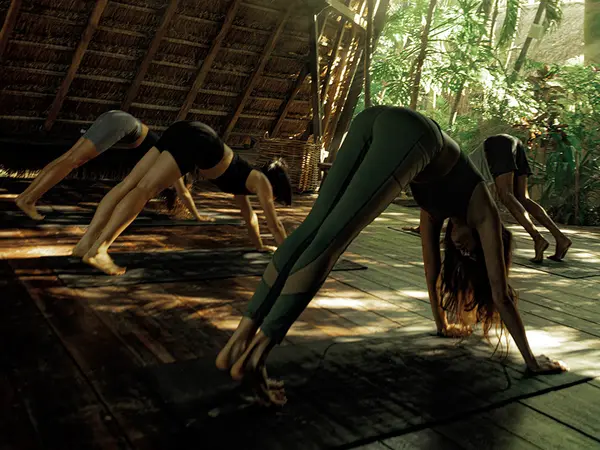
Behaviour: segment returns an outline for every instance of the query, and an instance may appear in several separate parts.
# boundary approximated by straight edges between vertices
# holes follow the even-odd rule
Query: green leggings
[[[336,159],[330,170],[311,211],[301,225],[279,246],[266,270],[249,304],[245,315],[258,323],[263,333],[277,343],[281,342],[292,325],[319,290],[336,262],[348,246],[361,231],[387,208],[405,186],[426,166],[442,147],[442,135],[435,123],[414,111],[397,107],[377,106],[365,110],[354,119]]]

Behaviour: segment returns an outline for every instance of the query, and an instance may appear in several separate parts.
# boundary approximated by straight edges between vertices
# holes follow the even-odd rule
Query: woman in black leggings
[[[73,255],[82,257],[83,261],[111,275],[118,275],[125,272],[125,268],[117,266],[107,253],[110,246],[144,208],[145,204],[159,192],[181,180],[183,175],[196,170],[205,179],[211,182],[224,192],[234,194],[234,198],[246,222],[250,238],[258,249],[270,249],[262,244],[257,216],[251,206],[248,195],[257,195],[266,217],[267,224],[278,246],[286,237],[286,232],[275,210],[275,201],[290,205],[292,200],[291,186],[285,165],[281,160],[274,161],[257,170],[228,147],[209,126],[199,122],[182,121],[175,123],[167,129],[158,141],[134,168],[128,177],[104,197],[117,196],[119,202],[108,202],[114,207],[104,208],[101,202],[91,224],[73,251]]]
[[[498,315],[514,339],[529,369],[538,374],[565,370],[564,365],[543,356],[536,358],[530,349],[522,321],[516,307],[516,295],[507,282],[507,264],[503,243],[503,229],[497,208],[481,176],[455,142],[439,129],[435,122],[409,109],[394,107],[378,106],[365,110],[356,117],[312,209],[302,224],[279,246],[265,272],[240,324],[217,358],[216,365],[223,370],[229,370],[233,379],[240,380],[249,374],[258,379],[262,389],[274,403],[284,403],[286,398],[266,378],[265,362],[272,348],[282,341],[289,329],[320,288],[336,261],[360,231],[384,211],[408,183],[422,210],[420,223],[426,279],[433,313],[439,335],[459,336],[471,333],[470,329],[460,324],[448,324],[442,303],[461,309],[465,301],[457,302],[456,298],[469,292],[487,332]],[[446,279],[440,292],[435,286],[442,270],[439,239],[443,221],[450,218],[448,245],[454,248],[458,257],[453,262],[453,267],[445,265]],[[466,272],[484,278],[453,284],[454,274],[462,274],[459,265],[478,258],[478,267],[487,267],[483,272]],[[464,289],[463,293],[450,291],[449,287]]]

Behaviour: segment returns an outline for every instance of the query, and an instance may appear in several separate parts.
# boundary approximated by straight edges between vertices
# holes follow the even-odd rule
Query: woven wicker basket
[[[255,147],[258,153],[258,157],[256,162],[256,166],[260,166],[276,158],[283,158],[287,164],[292,185],[296,192],[302,193],[313,192],[317,190],[319,186],[319,172],[318,163],[320,162],[321,148],[321,144],[315,144],[312,140],[306,141],[287,139],[270,138],[266,134],[263,138],[259,139]]]

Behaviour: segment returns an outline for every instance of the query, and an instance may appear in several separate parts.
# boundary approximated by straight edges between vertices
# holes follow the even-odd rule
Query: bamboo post
[[[318,52],[319,48],[317,22],[317,15],[313,12],[310,13],[309,30],[309,66],[311,78],[311,88],[312,110],[313,116],[312,120],[313,126],[313,137],[316,144],[322,138],[322,110],[320,98],[319,53]]]
[[[71,64],[51,106],[48,116],[43,127],[48,131],[52,128],[66,97],[71,84],[74,79],[86,50],[92,37],[98,26],[99,21],[107,5],[108,0],[98,0],[91,14],[86,28],[75,52],[73,56]]]
[[[178,0],[170,0],[170,1],[163,15],[162,19],[149,48],[139,68],[135,78],[127,93],[126,97],[121,106],[122,110],[127,111],[130,107],[138,92],[142,82],[158,49],[171,21],[177,10]]]
[[[364,79],[365,84],[364,89],[365,108],[372,106],[371,95],[371,81],[370,72],[373,31],[373,18],[374,0],[367,0],[367,29],[365,43],[364,62],[365,66],[364,73],[365,74]]]
[[[225,38],[232,26],[238,9],[241,4],[241,0],[234,0],[228,10],[223,25],[211,46],[207,55],[200,64],[193,84],[177,116],[177,120],[184,120],[192,106],[198,93],[202,86],[220,49]]]
[[[267,63],[279,37],[283,31],[285,25],[295,6],[295,2],[290,2],[286,10],[281,16],[278,25],[269,39],[261,55],[259,62],[252,75],[243,92],[239,97],[237,105],[226,127],[222,137],[224,141],[226,141],[237,122],[242,112],[247,101],[251,94]]]
[[[4,23],[0,32],[0,61],[2,61],[10,36],[15,25],[22,2],[22,0],[12,0],[6,15]]]
[[[303,66],[290,91],[287,95],[278,112],[276,122],[271,131],[270,136],[274,137],[278,135],[282,125],[292,104],[300,90],[309,72],[309,67],[308,62]],[[324,32],[327,21],[327,18],[324,18],[321,24],[319,32],[319,43]]]

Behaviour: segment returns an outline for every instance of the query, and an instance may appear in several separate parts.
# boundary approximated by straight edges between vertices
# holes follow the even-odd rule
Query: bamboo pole
[[[241,0],[234,0],[231,4],[227,13],[223,24],[218,34],[213,42],[207,55],[200,64],[193,84],[183,104],[177,117],[177,120],[184,120],[192,106],[196,98],[199,91],[203,85],[206,78],[227,34],[231,28],[237,12],[241,4]]]
[[[319,142],[322,136],[322,108],[320,94],[319,51],[317,16],[314,12],[311,12],[309,26],[309,66],[311,78],[312,117],[312,130],[315,143]]]
[[[22,2],[22,0],[12,0],[6,15],[4,23],[0,32],[0,61],[4,60],[3,59],[4,53],[7,47],[10,36],[15,25]]]
[[[163,15],[162,19],[148,50],[139,68],[135,78],[127,93],[126,97],[121,106],[122,110],[127,111],[131,105],[137,94],[144,78],[156,53],[172,19],[176,12],[178,3],[178,0],[170,0],[170,1]]]
[[[107,5],[108,0],[98,0],[91,14],[86,28],[75,52],[73,56],[71,64],[51,106],[49,113],[44,125],[44,128],[49,131],[57,118],[68,92],[71,84],[75,77],[89,43],[94,33],[98,27],[99,21]]]
[[[285,100],[282,104],[278,112],[278,117],[275,124],[272,129],[270,135],[272,137],[276,137],[279,133],[282,125],[287,115],[292,104],[295,100],[297,95],[301,89],[304,82],[309,72],[308,62],[307,61],[301,70]],[[324,32],[328,18],[323,18],[319,32],[319,43]]]
[[[279,37],[282,33],[283,29],[295,6],[295,2],[290,2],[285,12],[280,17],[278,25],[270,37],[261,55],[259,62],[252,75],[243,92],[240,96],[236,107],[230,120],[229,120],[222,137],[224,141],[226,141],[236,124],[250,95],[251,94],[267,63]]]
[[[371,96],[371,81],[370,72],[373,31],[373,15],[374,5],[373,0],[367,0],[367,29],[365,42],[364,61],[365,66],[364,73],[364,80],[365,83],[364,90],[365,109],[372,105]]]

